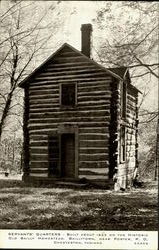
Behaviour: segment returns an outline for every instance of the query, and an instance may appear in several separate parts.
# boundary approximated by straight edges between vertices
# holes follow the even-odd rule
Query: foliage
[[[97,52],[98,60],[108,67],[117,67],[124,66],[128,67],[131,75],[132,83],[142,91],[142,95],[139,95],[139,142],[140,146],[139,149],[140,173],[144,176],[154,177],[154,173],[156,162],[156,128],[157,124],[156,120],[158,116],[158,111],[156,106],[152,105],[154,98],[151,92],[151,102],[148,103],[148,96],[150,99],[150,93],[154,87],[157,91],[158,77],[159,79],[158,71],[159,67],[158,56],[158,12],[159,4],[156,2],[125,2],[120,1],[116,2],[104,2],[98,10],[97,15],[94,21],[100,31],[103,35],[102,41]],[[129,15],[124,14],[129,12]]]
[[[4,129],[8,115],[14,114],[19,115],[19,109],[22,102],[22,98],[23,96],[22,91],[16,89],[19,83],[30,71],[34,66],[36,59],[40,54],[44,54],[44,50],[50,38],[57,32],[57,28],[60,24],[59,17],[59,12],[57,8],[58,2],[54,2],[47,5],[47,8],[42,8],[41,3],[37,4],[36,1],[14,1],[10,2],[2,1],[3,7],[2,9],[3,11],[0,17],[1,25],[0,58],[0,66],[1,72],[0,79],[1,83],[0,88],[0,138],[1,138],[3,129]],[[51,13],[53,13],[57,16],[54,22],[48,21],[48,19]],[[12,106],[13,98],[15,103]],[[50,32],[48,34],[48,28]]]
[[[14,174],[17,173],[21,173],[22,169],[22,140],[21,136],[19,139],[15,134],[13,135],[3,139],[0,143],[1,156],[0,159],[0,171],[2,172],[6,172]]]
[[[156,119],[152,121],[145,123],[145,122],[140,124],[139,127],[139,146],[140,144],[139,153],[139,172],[140,178],[145,179],[154,179],[155,177],[156,162],[157,138],[157,132],[156,134],[157,128],[157,121]]]

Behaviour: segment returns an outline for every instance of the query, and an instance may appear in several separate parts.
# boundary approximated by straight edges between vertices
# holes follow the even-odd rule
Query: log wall
[[[138,143],[137,139],[138,131],[138,93],[136,89],[134,89],[129,85],[127,85],[126,106],[126,116],[124,120],[121,116],[120,119],[120,126],[124,125],[126,129],[126,158],[124,162],[120,162],[120,157],[119,155],[118,162],[118,178],[120,179],[120,183],[122,183],[123,182],[125,186],[130,185],[132,181],[133,175],[135,169],[138,165]],[[120,144],[119,146],[119,153],[120,151]]]
[[[29,115],[27,124],[29,139],[29,170],[31,176],[38,176],[47,177],[49,164],[48,159],[48,136],[51,135],[58,134],[58,129],[59,125],[74,125],[78,126],[78,177],[80,178],[85,177],[89,179],[94,179],[105,180],[109,178],[109,168],[110,122],[111,117],[110,110],[112,94],[111,88],[112,84],[112,77],[103,70],[95,66],[84,57],[74,52],[70,48],[65,48],[47,66],[33,78],[29,85]],[[65,83],[72,83],[77,83],[77,106],[73,108],[63,109],[60,105],[60,84]]]

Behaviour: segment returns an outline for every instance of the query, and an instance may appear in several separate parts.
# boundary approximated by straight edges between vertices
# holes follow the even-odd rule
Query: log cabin
[[[92,24],[83,24],[81,28],[81,52],[66,43],[64,44],[43,63],[18,85],[24,89],[24,123],[23,127],[24,135],[24,157],[23,180],[27,182],[41,181],[52,183],[59,181],[86,181],[89,183],[94,183],[101,184],[106,187],[111,187],[115,184],[118,189],[125,188],[130,185],[135,171],[138,165],[138,142],[137,138],[138,126],[138,96],[139,90],[131,84],[128,68],[124,67],[114,68],[106,68],[96,62],[91,58],[92,38]]]

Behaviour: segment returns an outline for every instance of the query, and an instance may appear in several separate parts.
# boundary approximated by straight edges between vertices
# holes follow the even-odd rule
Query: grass
[[[157,197],[157,182],[146,183],[145,187],[124,192],[117,192],[108,190],[96,189],[79,189],[67,188],[29,187],[19,180],[1,179],[0,184],[0,229],[36,229],[81,230],[158,230]]]

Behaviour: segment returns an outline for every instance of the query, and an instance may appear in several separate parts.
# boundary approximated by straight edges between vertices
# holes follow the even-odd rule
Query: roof
[[[93,60],[86,56],[82,53],[70,45],[66,43],[63,44],[63,45],[46,60],[38,67],[29,75],[23,80],[19,83],[19,87],[25,88],[26,84],[27,83],[44,67],[51,61],[52,61],[55,56],[58,55],[63,48],[68,47],[74,51],[75,52],[81,55],[85,58],[90,62],[96,66],[104,70],[109,74],[115,78],[119,80],[123,80],[125,77],[128,71],[128,68],[124,67],[110,68],[106,68],[103,66],[99,64]],[[133,88],[140,92],[137,88],[132,85]],[[129,78],[130,80],[130,77]]]
[[[127,72],[128,68],[124,67],[116,67],[114,68],[109,68],[109,70],[110,70],[121,77],[121,78],[125,78],[124,77]]]

